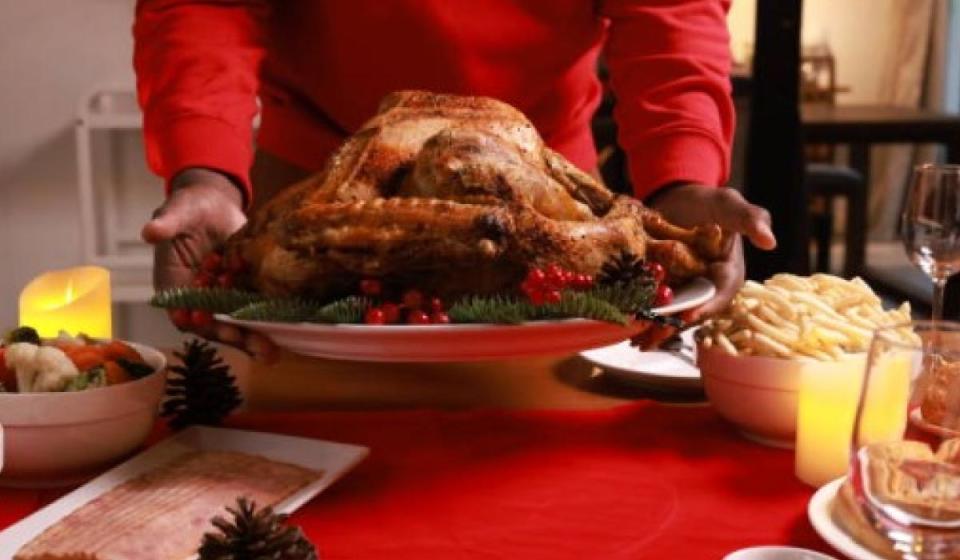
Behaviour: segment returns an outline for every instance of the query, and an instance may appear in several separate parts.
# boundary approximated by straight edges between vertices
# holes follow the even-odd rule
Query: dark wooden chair
[[[846,203],[845,232],[846,255],[843,270],[844,276],[854,276],[861,273],[848,256],[850,248],[864,245],[866,241],[866,190],[863,176],[849,166],[838,164],[834,145],[809,144],[804,147],[804,187],[810,199],[811,222],[810,227],[815,247],[814,270],[824,272],[831,271],[831,247],[836,223],[834,210],[836,199],[844,199]],[[835,104],[837,93],[843,90],[836,85],[836,67],[834,58],[828,51],[802,55],[800,63],[800,98],[803,103]]]

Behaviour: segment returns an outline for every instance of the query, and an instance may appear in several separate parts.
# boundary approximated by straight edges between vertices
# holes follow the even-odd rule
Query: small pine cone
[[[169,419],[171,427],[178,430],[191,425],[219,425],[225,417],[241,404],[242,399],[234,378],[214,347],[205,341],[192,340],[184,344],[184,351],[175,353],[183,365],[171,367],[166,390],[167,398],[163,403],[161,415]]]
[[[648,275],[643,259],[638,257],[627,250],[623,250],[618,254],[613,256],[602,265],[600,273],[597,278],[598,283],[604,285],[613,285],[631,282]]]
[[[316,560],[318,556],[315,548],[306,538],[299,527],[286,525],[286,516],[275,514],[270,507],[257,509],[256,504],[241,496],[233,508],[226,508],[233,518],[229,520],[219,516],[214,518],[212,522],[218,532],[205,534],[198,552],[200,560]]]

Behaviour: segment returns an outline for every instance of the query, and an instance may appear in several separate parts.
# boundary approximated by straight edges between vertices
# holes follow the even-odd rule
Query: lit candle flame
[[[73,278],[70,278],[67,284],[65,294],[65,299],[64,303],[67,304],[71,303],[74,299],[74,283]]]
[[[62,330],[72,334],[85,333],[96,338],[111,338],[112,332],[110,286],[109,271],[100,267],[86,266],[48,272],[33,279],[22,291],[20,297],[20,324],[33,327],[44,337],[55,337]]]

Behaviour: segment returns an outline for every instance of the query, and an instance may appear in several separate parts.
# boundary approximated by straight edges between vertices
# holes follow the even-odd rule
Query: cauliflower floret
[[[15,343],[7,347],[4,356],[7,367],[15,370],[19,392],[46,392],[63,390],[70,381],[78,376],[80,372],[66,354],[61,350],[55,347],[38,346],[28,343]]]
[[[13,369],[16,373],[18,392],[31,392],[35,376],[36,378],[37,371],[34,365],[37,353],[40,347],[31,343],[24,343],[14,343],[7,346],[4,355],[5,364],[8,369]]]

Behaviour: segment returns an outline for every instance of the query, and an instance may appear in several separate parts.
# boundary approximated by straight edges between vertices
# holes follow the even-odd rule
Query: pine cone
[[[161,415],[170,418],[169,422],[171,427],[178,430],[191,425],[219,425],[242,401],[235,379],[230,373],[228,367],[217,353],[215,348],[205,341],[194,339],[184,344],[184,351],[174,353],[181,361],[183,365],[170,367],[171,374],[167,382],[166,394],[167,398],[163,404]]]
[[[600,273],[597,278],[598,283],[604,285],[609,285],[624,284],[648,276],[643,260],[627,250],[623,250],[617,255],[615,255],[602,265]]]
[[[275,514],[270,507],[257,510],[256,504],[241,496],[234,508],[226,508],[234,519],[228,520],[220,516],[215,517],[212,522],[219,532],[205,534],[198,552],[200,560],[314,560],[318,558],[315,547],[307,540],[299,527],[285,525],[286,516]]]

